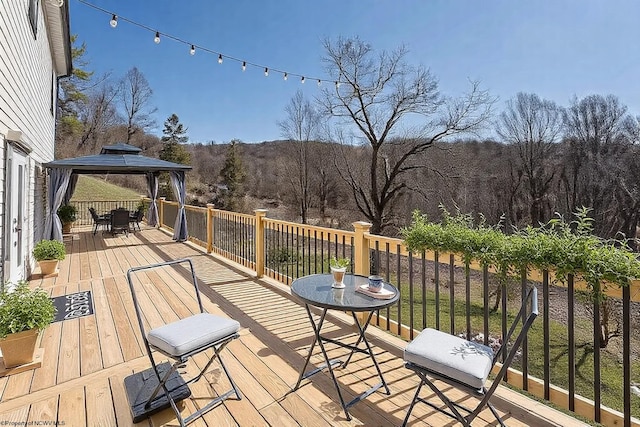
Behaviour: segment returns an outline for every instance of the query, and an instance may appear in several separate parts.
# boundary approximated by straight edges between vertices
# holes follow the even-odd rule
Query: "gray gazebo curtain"
[[[75,191],[78,179],[78,175],[74,173],[72,173],[71,177],[70,177],[68,185],[63,198],[63,205],[67,205],[69,204],[74,192]]]
[[[184,171],[171,171],[170,176],[173,192],[178,202],[178,210],[174,227],[173,239],[179,241],[183,241],[187,240],[188,233],[187,232],[187,224],[185,206],[186,194],[185,175]]]
[[[43,238],[62,241],[63,240],[62,229],[62,224],[57,214],[58,209],[64,200],[72,173],[72,169],[51,168],[49,176],[49,182],[47,206],[47,213],[45,223]]]
[[[158,214],[157,201],[156,201],[158,194],[158,181],[157,176],[153,173],[150,172],[146,174],[148,194],[151,200],[149,208],[147,214],[147,221],[148,225],[155,227],[158,223]]]

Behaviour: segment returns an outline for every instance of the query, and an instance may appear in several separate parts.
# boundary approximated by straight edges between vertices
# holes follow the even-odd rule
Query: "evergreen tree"
[[[232,140],[229,145],[227,151],[224,165],[220,173],[223,183],[226,187],[222,194],[221,200],[222,204],[221,208],[231,211],[238,211],[242,209],[242,199],[244,195],[244,183],[246,179],[246,174],[242,162],[239,147],[240,140]]]
[[[72,48],[71,51],[73,66],[72,72],[70,76],[60,79],[57,97],[56,128],[56,152],[63,148],[65,143],[74,143],[73,138],[79,136],[83,130],[83,124],[79,117],[81,109],[88,99],[86,92],[92,84],[91,80],[93,75],[92,71],[85,70],[89,62],[85,59],[86,50],[86,46],[83,42],[79,47],[77,44],[77,35],[71,35]]]
[[[172,114],[165,122],[163,132],[164,135],[161,139],[163,146],[159,155],[160,159],[167,161],[183,164],[190,164],[190,154],[181,144],[188,142],[188,137],[186,134],[187,129],[179,121],[177,114]]]
[[[159,159],[167,161],[182,164],[190,165],[190,154],[182,144],[186,143],[188,140],[186,133],[187,129],[179,121],[177,114],[172,114],[165,122],[163,132],[164,136],[161,139],[163,146],[159,154]],[[173,200],[173,192],[170,188],[170,181],[167,173],[161,173],[159,179],[159,197],[167,197],[168,200]]]

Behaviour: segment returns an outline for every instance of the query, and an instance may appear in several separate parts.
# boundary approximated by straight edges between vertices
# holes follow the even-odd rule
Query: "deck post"
[[[207,232],[207,248],[206,250],[208,254],[212,253],[213,249],[213,217],[215,205],[209,203],[206,205],[207,209],[207,218],[206,222]]]
[[[368,276],[370,273],[370,259],[369,242],[366,236],[369,232],[371,224],[367,222],[360,221],[352,223],[355,233],[354,239],[353,258],[354,265],[353,268],[353,273],[359,275]],[[366,320],[366,313],[362,312],[357,313],[353,313],[362,326]]]
[[[263,277],[264,273],[265,261],[265,250],[264,252],[265,242],[264,223],[263,219],[265,218],[268,211],[265,209],[256,209],[254,211],[256,219],[255,240],[255,252],[256,262],[255,266],[256,270],[256,277],[259,278]]]
[[[355,232],[354,243],[354,249],[353,260],[354,264],[353,269],[354,274],[366,276],[370,275],[370,264],[369,243],[366,234],[368,234],[372,224],[367,222],[360,221],[352,223]]]
[[[166,199],[166,197],[161,197],[157,200],[159,201],[158,205],[159,217],[159,221],[158,228],[162,228],[164,224],[164,203]]]

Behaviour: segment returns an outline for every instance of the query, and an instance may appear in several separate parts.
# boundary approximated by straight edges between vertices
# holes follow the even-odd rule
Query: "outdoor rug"
[[[57,310],[54,321],[55,322],[82,317],[94,314],[91,291],[84,291],[80,292],[52,298],[54,305]]]

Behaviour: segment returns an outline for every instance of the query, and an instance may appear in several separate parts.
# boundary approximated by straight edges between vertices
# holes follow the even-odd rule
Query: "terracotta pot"
[[[36,344],[38,336],[38,329],[32,329],[30,330],[8,335],[4,339],[0,339],[0,349],[2,353],[5,368],[9,368],[29,363],[33,361]]]
[[[38,261],[42,275],[49,275],[54,273],[56,269],[58,262],[58,260],[40,260],[42,261]]]
[[[62,230],[63,233],[66,234],[70,233],[72,228],[73,222],[69,222],[67,223],[63,223]]]

